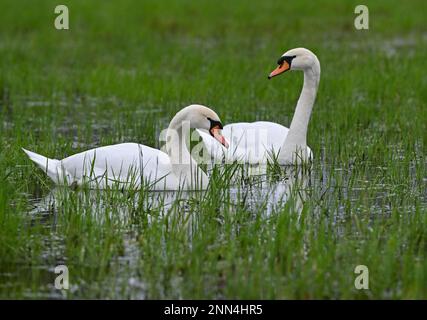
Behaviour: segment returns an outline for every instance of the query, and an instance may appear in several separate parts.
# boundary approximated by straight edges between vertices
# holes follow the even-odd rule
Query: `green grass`
[[[0,298],[248,298],[277,299],[290,298],[427,299],[426,273],[427,193],[427,77],[426,1],[369,1],[370,30],[357,32],[353,27],[355,1],[254,1],[65,1],[70,10],[70,31],[56,31],[53,26],[55,1],[0,1]],[[21,146],[56,159],[96,146],[131,141],[159,147],[158,134],[179,109],[194,102],[211,106],[225,122],[268,120],[289,125],[302,83],[302,74],[293,72],[267,82],[266,77],[283,51],[300,45],[315,51],[323,67],[320,86],[309,129],[308,141],[316,157],[310,175],[296,181],[287,202],[280,201],[265,214],[270,195],[258,188],[255,180],[230,185],[228,177],[215,172],[211,189],[206,193],[177,194],[150,193],[146,190],[125,192],[58,189],[22,154]],[[70,268],[70,290],[63,292],[54,289],[54,266],[65,263]],[[354,268],[361,263],[370,268],[370,290],[354,289]],[[266,178],[273,187],[283,184],[276,167]],[[40,200],[52,193],[54,199],[42,207]]]

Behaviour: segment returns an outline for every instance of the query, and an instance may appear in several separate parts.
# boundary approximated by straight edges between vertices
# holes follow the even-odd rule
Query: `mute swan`
[[[235,161],[242,161],[246,163],[255,164],[265,163],[274,154],[279,164],[286,165],[301,163],[312,158],[312,153],[306,142],[306,138],[309,121],[316,95],[320,77],[320,64],[315,54],[304,48],[295,48],[284,53],[278,60],[278,67],[267,76],[270,79],[289,70],[302,70],[304,74],[304,83],[291,124],[289,129],[277,123],[261,121],[250,123],[235,123],[224,126],[223,135],[230,143],[228,150],[223,148],[207,134],[199,130],[198,132],[206,146],[210,156],[216,160]]]
[[[50,159],[30,151],[23,149],[30,159],[36,163],[55,183],[71,185],[75,184],[80,185],[87,181],[91,187],[102,188],[119,184],[121,188],[140,187],[141,181],[151,186],[152,190],[172,190],[185,189],[189,190],[206,189],[209,181],[208,177],[197,165],[186,146],[185,142],[190,128],[206,130],[223,145],[227,148],[227,142],[221,134],[222,125],[217,114],[209,108],[199,105],[190,105],[178,112],[171,121],[167,130],[166,153],[147,146],[135,143],[124,143],[96,148],[73,155],[62,160]],[[183,130],[186,125],[188,130]]]

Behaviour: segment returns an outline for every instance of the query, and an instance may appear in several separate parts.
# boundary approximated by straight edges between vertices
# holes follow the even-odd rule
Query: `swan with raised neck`
[[[316,96],[320,77],[320,64],[315,54],[306,48],[295,48],[284,53],[278,60],[278,67],[269,75],[269,79],[290,70],[300,70],[304,72],[304,84],[298,101],[293,119],[289,128],[277,123],[267,121],[245,122],[232,123],[224,126],[223,135],[230,143],[230,148],[226,149],[216,142],[210,135],[198,130],[205,144],[210,156],[214,159],[214,163],[232,162],[236,161],[253,164],[265,164],[270,161],[276,161],[282,165],[292,165],[307,161],[312,158],[312,151],[307,145],[307,135],[308,125]]]
[[[270,79],[289,70],[300,70],[304,72],[304,83],[288,133],[281,149],[278,155],[278,162],[283,165],[299,163],[309,160],[312,156],[311,151],[307,147],[306,136],[307,138],[308,125],[317,93],[321,72],[320,63],[316,55],[308,49],[302,48],[295,48],[284,53],[279,59],[277,68],[271,72],[268,78]]]

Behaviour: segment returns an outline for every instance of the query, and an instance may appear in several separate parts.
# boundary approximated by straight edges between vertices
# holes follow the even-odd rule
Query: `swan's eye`
[[[292,56],[284,56],[280,57],[278,61],[277,62],[278,65],[282,65],[285,62],[287,62],[290,66],[292,61],[296,56],[296,55]]]

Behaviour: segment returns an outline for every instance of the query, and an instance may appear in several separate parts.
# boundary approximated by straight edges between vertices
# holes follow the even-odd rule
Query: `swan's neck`
[[[188,149],[190,132],[190,123],[178,114],[178,115],[173,118],[167,130],[166,145],[166,152],[168,155],[171,162],[172,172],[177,178],[181,186],[186,185],[190,185],[195,189],[199,189],[201,186],[206,187],[205,185],[208,181],[206,174],[199,168],[196,162],[192,157]]]
[[[290,127],[289,131],[279,154],[279,160],[284,163],[289,163],[295,161],[295,153],[300,150],[305,153],[307,149],[306,137],[307,135],[308,126],[314,102],[316,97],[318,85],[320,77],[320,66],[317,62],[312,68],[304,70],[304,82],[303,86]]]

